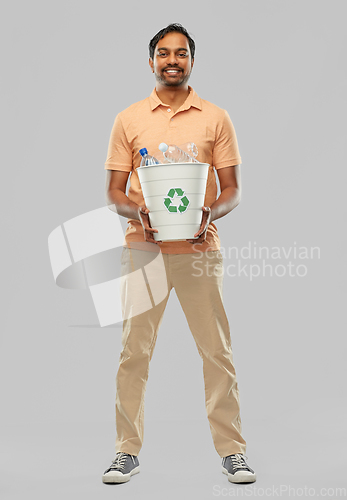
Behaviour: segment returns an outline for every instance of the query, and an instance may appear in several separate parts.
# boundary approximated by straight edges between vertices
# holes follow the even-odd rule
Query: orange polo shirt
[[[128,195],[129,199],[139,205],[145,205],[144,199],[136,169],[140,166],[141,160],[140,149],[146,147],[149,153],[162,162],[163,157],[158,147],[161,142],[179,145],[188,142],[194,142],[198,149],[197,161],[210,164],[204,206],[211,206],[217,197],[217,186],[214,169],[242,164],[234,127],[227,112],[206,100],[201,99],[193,89],[189,87],[190,92],[184,104],[175,112],[160,100],[155,89],[149,97],[133,104],[121,112],[116,116],[110,137],[105,169],[125,171],[131,173]],[[211,251],[220,249],[220,241],[215,224],[211,222],[208,226],[205,243],[194,245],[186,241],[169,241],[161,243],[160,248],[163,253],[176,254],[193,253],[201,251]],[[129,247],[136,246],[136,242],[145,242],[143,229],[139,220],[128,219],[128,227],[125,234],[125,245]]]

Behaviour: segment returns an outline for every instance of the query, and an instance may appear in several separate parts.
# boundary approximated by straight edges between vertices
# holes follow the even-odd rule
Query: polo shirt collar
[[[194,107],[200,110],[202,109],[201,103],[201,99],[192,87],[188,86],[189,91],[190,91],[188,96],[186,100],[181,107],[180,111],[188,110],[190,107]],[[161,105],[164,106],[169,106],[163,103],[158,96],[155,88],[154,88],[149,98],[150,102],[151,109],[152,111]]]

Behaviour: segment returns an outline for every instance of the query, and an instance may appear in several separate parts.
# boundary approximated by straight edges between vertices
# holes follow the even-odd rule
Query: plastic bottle
[[[194,142],[188,142],[181,145],[178,145],[179,148],[186,152],[191,156],[195,158],[198,156],[198,149]]]
[[[172,145],[168,146],[167,144],[163,143],[162,142],[159,146],[159,150],[163,152],[164,157],[168,162],[173,163],[185,163],[198,162],[197,160],[181,149],[177,146],[176,145]]]
[[[141,148],[143,149],[138,150],[142,157],[140,166],[149,166],[159,164],[159,161],[154,157],[148,154],[148,152],[146,148]]]

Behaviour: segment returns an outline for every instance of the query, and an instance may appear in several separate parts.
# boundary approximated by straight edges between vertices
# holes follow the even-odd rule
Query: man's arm
[[[128,218],[140,220],[139,218],[138,211],[139,206],[135,203],[131,201],[125,193],[128,179],[130,173],[128,172],[113,170],[106,170],[106,200],[110,209],[123,216]]]
[[[151,228],[148,215],[149,209],[145,206],[138,206],[135,202],[131,201],[125,193],[129,172],[113,170],[107,170],[106,181],[106,200],[110,209],[118,214],[131,219],[135,219],[140,221],[144,230],[145,240],[154,243],[159,243],[154,240],[153,233],[159,230]]]
[[[240,164],[235,166],[225,167],[217,170],[217,172],[220,184],[221,193],[217,200],[211,205],[211,217],[210,222],[222,217],[234,209],[241,201],[241,177]]]
[[[206,233],[208,226],[212,221],[222,217],[234,209],[241,202],[241,178],[240,165],[235,165],[237,166],[224,167],[217,170],[217,172],[220,184],[221,193],[217,200],[209,207],[203,207],[203,212],[201,225],[199,231],[194,236],[199,238],[193,240],[186,240],[192,243],[202,243],[206,238]]]

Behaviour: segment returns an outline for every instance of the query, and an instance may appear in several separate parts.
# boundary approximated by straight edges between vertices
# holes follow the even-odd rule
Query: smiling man
[[[162,41],[156,49],[156,56],[154,59],[150,58],[149,62],[157,81],[157,85],[156,89],[160,91],[159,86],[162,86],[162,91],[169,87],[175,87],[177,93],[177,89],[183,90],[182,95],[186,95],[187,85],[184,85],[189,79],[193,65],[194,60],[192,59],[187,40],[184,35],[179,34],[177,33],[168,33],[165,38],[165,45]],[[184,47],[176,47],[175,43],[179,40]]]
[[[241,195],[240,165],[241,161],[234,127],[226,111],[200,97],[188,83],[194,64],[195,44],[188,32],[180,24],[171,24],[157,33],[149,43],[149,64],[156,80],[156,86],[149,97],[132,105],[117,115],[111,133],[105,168],[107,172],[106,187],[107,202],[110,208],[129,219],[122,256],[122,301],[123,311],[130,311],[137,301],[145,300],[127,277],[137,271],[143,270],[146,263],[153,261],[153,254],[160,252],[163,258],[168,294],[160,303],[152,302],[152,306],[140,314],[127,316],[123,321],[122,348],[116,382],[116,458],[102,476],[104,483],[126,482],[140,470],[138,456],[143,443],[144,415],[144,398],[150,363],[160,325],[171,289],[174,288],[184,312],[203,362],[206,411],[215,448],[222,459],[222,472],[228,475],[229,481],[236,483],[254,482],[257,476],[245,461],[246,443],[241,433],[239,394],[232,354],[229,324],[225,313],[222,296],[223,262],[217,229],[213,221],[226,215],[239,204]],[[141,157],[139,151],[144,146],[155,157],[161,142],[178,145],[193,141],[198,147],[199,161],[210,165],[200,228],[193,238],[185,241],[155,241],[153,234],[159,230],[150,226],[149,216],[136,170],[140,165]],[[147,285],[155,296],[156,278],[159,287],[163,276],[155,275]],[[217,199],[216,171],[219,179],[221,192]],[[130,188],[126,195],[127,180],[130,174]],[[202,272],[207,268],[215,272]]]

